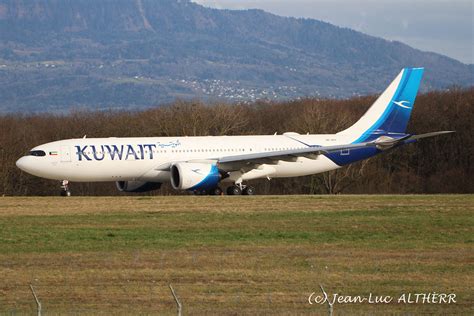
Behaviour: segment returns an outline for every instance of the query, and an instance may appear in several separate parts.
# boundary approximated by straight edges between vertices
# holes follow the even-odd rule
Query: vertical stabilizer
[[[363,116],[352,126],[345,130],[338,133],[344,135],[353,136],[352,142],[355,143],[372,140],[382,135],[391,134],[404,134],[411,114],[422,77],[424,68],[405,68],[400,73],[380,96]]]

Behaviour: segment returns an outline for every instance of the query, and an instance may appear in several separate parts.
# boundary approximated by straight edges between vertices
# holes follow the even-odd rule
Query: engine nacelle
[[[171,183],[173,188],[179,190],[206,190],[216,188],[222,177],[216,165],[208,163],[177,163],[171,166]]]
[[[117,189],[121,192],[140,193],[147,192],[159,189],[161,187],[161,183],[150,182],[132,181],[117,181],[116,184]]]

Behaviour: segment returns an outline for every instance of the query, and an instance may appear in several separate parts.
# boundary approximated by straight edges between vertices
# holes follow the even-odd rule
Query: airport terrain
[[[176,314],[176,308],[168,286],[172,284],[184,307],[184,314],[326,314],[326,306],[308,305],[308,296],[313,292],[319,293],[319,284],[323,285],[328,294],[357,295],[389,295],[397,298],[404,293],[456,293],[456,304],[344,304],[334,306],[335,314],[384,315],[390,313],[443,315],[447,314],[470,315],[474,305],[472,286],[474,279],[473,227],[474,195],[411,195],[379,196],[351,195],[347,196],[294,196],[210,197],[177,196],[171,197],[94,197],[70,198],[34,197],[0,197],[0,314],[31,314],[35,312],[35,304],[28,285],[33,285],[42,304],[44,314]]]

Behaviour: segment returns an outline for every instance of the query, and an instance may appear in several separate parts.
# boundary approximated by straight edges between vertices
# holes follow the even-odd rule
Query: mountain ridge
[[[402,43],[389,41],[313,19],[280,17],[261,10],[223,10],[207,8],[187,0],[104,0],[99,2],[90,0],[0,0],[0,79],[0,112],[25,111],[49,111],[66,110],[72,107],[101,109],[106,108],[135,109],[170,102],[177,98],[223,99],[233,101],[252,101],[258,99],[285,99],[309,96],[324,97],[348,97],[353,95],[378,93],[404,67],[425,67],[427,71],[423,90],[443,89],[453,85],[469,86],[474,84],[474,67],[439,54],[419,51]]]

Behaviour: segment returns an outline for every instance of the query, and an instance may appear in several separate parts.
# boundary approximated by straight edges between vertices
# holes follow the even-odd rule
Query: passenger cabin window
[[[46,156],[46,153],[44,151],[40,150],[33,150],[35,151],[31,151],[30,150],[29,155],[33,156],[40,157]]]

